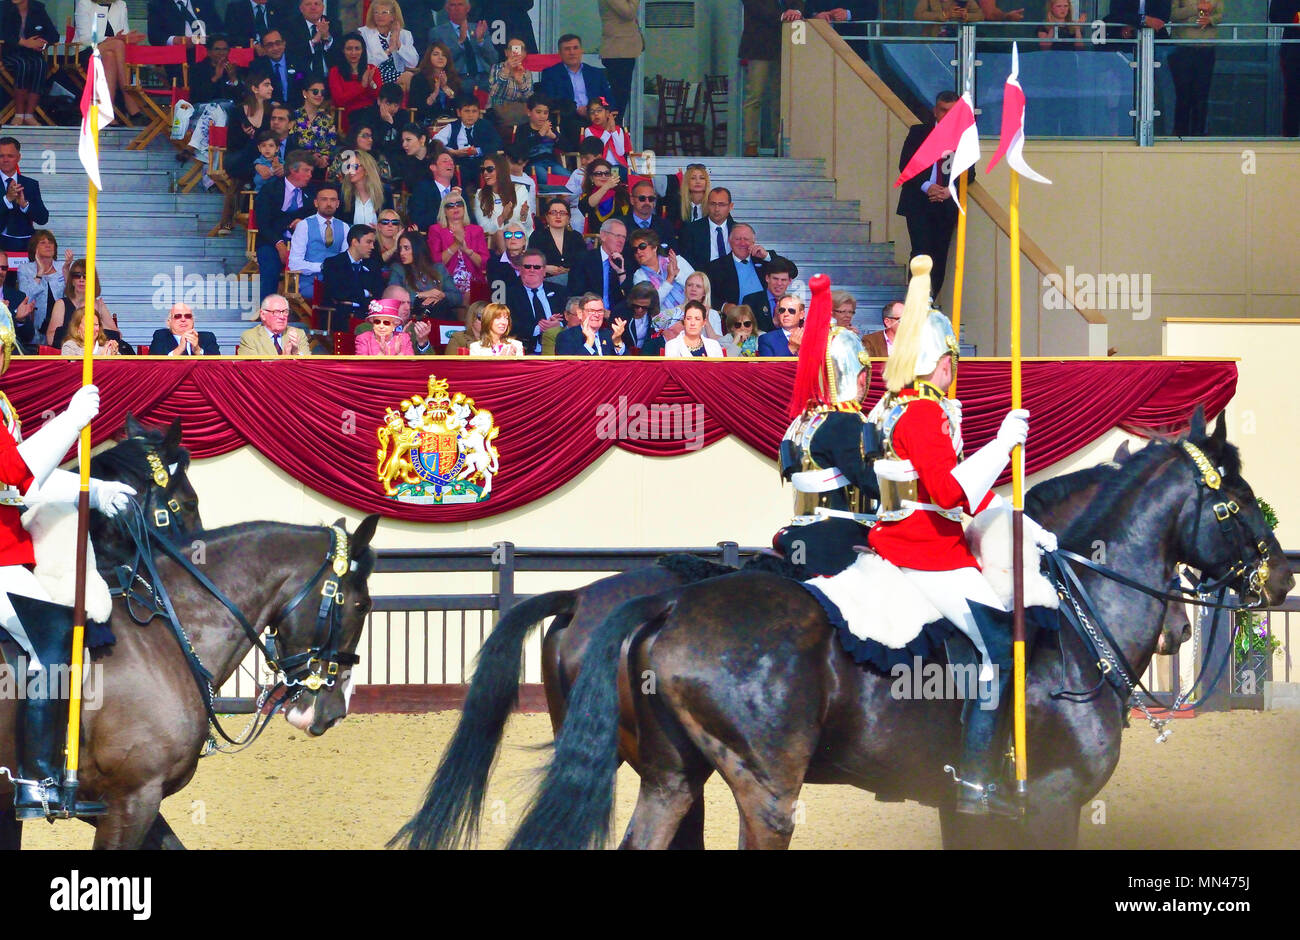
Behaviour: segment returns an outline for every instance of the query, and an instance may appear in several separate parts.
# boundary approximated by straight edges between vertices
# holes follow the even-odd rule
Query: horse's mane
[[[1025,495],[1025,512],[1036,519],[1046,514],[1049,509],[1063,501],[1078,491],[1086,488],[1118,472],[1120,465],[1108,462],[1045,480],[1032,487]]]
[[[1172,440],[1154,440],[1123,463],[1101,489],[1098,494],[1068,528],[1061,539],[1063,544],[1076,544],[1087,539],[1098,526],[1104,524],[1113,525],[1119,504],[1129,495],[1134,481],[1148,473],[1151,468],[1178,454],[1183,441],[1187,440],[1199,447],[1215,460],[1225,479],[1241,482],[1241,462],[1239,450],[1230,443],[1213,444],[1209,435],[1202,433],[1194,437],[1190,435]],[[1036,492],[1039,488],[1071,479],[1076,473],[1047,481],[1034,488],[1030,493]],[[1078,472],[1082,474],[1110,469],[1110,464]],[[1026,500],[1028,512],[1028,494]]]

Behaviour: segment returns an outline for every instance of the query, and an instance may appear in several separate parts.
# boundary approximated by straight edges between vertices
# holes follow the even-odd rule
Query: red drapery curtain
[[[147,422],[183,421],[184,443],[197,458],[212,457],[249,445],[309,487],[352,508],[410,520],[451,522],[484,517],[525,505],[570,482],[613,444],[647,456],[680,456],[732,435],[773,459],[787,423],[784,411],[794,373],[794,361],[552,360],[488,361],[451,357],[436,359],[295,359],[289,360],[105,359],[95,364],[96,381],[102,391],[102,410],[93,427],[96,444],[120,429],[128,411]],[[1063,459],[1117,426],[1145,437],[1182,431],[1197,404],[1211,417],[1223,409],[1236,389],[1237,369],[1231,361],[1034,361],[1023,364],[1024,401],[1032,416],[1026,469],[1032,473]],[[400,503],[384,495],[376,477],[377,435],[385,410],[413,395],[426,393],[431,373],[491,412],[500,432],[496,440],[501,466],[488,501],[434,506]],[[80,382],[80,363],[57,359],[19,359],[13,363],[2,384],[31,433],[47,411],[61,411]],[[958,370],[965,445],[972,452],[992,437],[1011,403],[1008,361],[966,361]],[[877,362],[868,405],[878,399],[882,386]],[[652,409],[672,420],[646,422]]]

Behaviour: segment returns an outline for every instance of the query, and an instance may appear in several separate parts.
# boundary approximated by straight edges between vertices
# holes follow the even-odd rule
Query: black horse
[[[950,782],[941,769],[958,752],[960,700],[900,701],[891,695],[892,677],[855,665],[833,638],[820,605],[797,583],[768,575],[739,573],[628,602],[592,636],[545,781],[511,845],[520,848],[575,848],[601,844],[607,835],[615,769],[626,758],[643,779],[637,806],[623,842],[624,847],[668,847],[685,815],[700,802],[704,782],[716,769],[733,789],[741,817],[741,847],[786,847],[793,832],[794,804],[803,783],[849,783],[888,798],[909,798],[940,808],[945,846],[1073,847],[1076,843],[1079,808],[1102,788],[1116,766],[1128,702],[1108,685],[1082,703],[1053,696],[1060,689],[1090,689],[1098,683],[1097,657],[1077,634],[1063,627],[1059,643],[1038,643],[1028,663],[1029,803],[1023,824],[957,817]],[[1168,584],[1178,561],[1196,567],[1206,580],[1231,577],[1238,592],[1264,603],[1278,602],[1295,583],[1219,424],[1210,437],[1198,411],[1187,442],[1152,443],[1101,483],[1092,502],[1063,533],[1061,546],[1087,554],[1097,539],[1107,543],[1108,564],[1154,589]],[[1120,654],[1141,674],[1156,649],[1161,601],[1086,570],[1079,575],[1117,640]],[[640,676],[656,676],[655,694],[641,694]]]
[[[476,666],[457,728],[439,763],[420,809],[389,843],[424,849],[452,848],[472,841],[477,831],[487,782],[509,715],[517,700],[523,646],[532,629],[546,617],[555,617],[546,633],[542,650],[542,674],[553,728],[558,733],[591,636],[599,625],[624,602],[708,578],[733,573],[733,569],[696,559],[693,564],[678,558],[672,566],[654,565],[606,577],[580,589],[549,592],[521,602],[504,615],[478,654]],[[1090,503],[1102,481],[1112,477],[1131,456],[1125,443],[1111,461],[1044,482],[1026,494],[1026,512],[1050,530],[1061,531]],[[688,812],[674,837],[673,848],[703,848],[704,804],[700,800]],[[1180,604],[1168,610],[1158,651],[1168,653],[1190,636],[1190,626]],[[769,559],[759,558],[759,566],[771,564]]]

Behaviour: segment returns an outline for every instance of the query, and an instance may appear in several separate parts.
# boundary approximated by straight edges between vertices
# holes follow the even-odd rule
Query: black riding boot
[[[1019,817],[1021,813],[1017,803],[999,780],[1005,739],[1005,730],[1000,719],[1011,683],[1013,667],[1011,651],[1011,615],[973,602],[968,605],[975,616],[981,635],[997,673],[993,683],[981,683],[979,698],[966,701],[962,715],[963,735],[956,811],[963,814]],[[989,707],[996,695],[996,707]]]
[[[44,694],[25,696],[20,702],[21,735],[18,743],[19,771],[15,784],[15,815],[18,820],[50,818],[69,815],[62,786],[68,714],[68,702],[58,677],[65,673],[70,657],[72,625],[72,608],[10,593],[9,598],[46,672],[44,683],[28,683],[29,691],[41,690]],[[107,810],[103,803],[78,800],[70,815],[82,817],[103,815]]]

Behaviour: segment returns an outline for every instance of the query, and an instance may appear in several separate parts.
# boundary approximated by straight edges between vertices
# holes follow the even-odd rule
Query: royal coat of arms
[[[499,454],[493,443],[499,432],[489,411],[476,408],[473,400],[462,393],[449,393],[448,381],[429,376],[427,396],[415,395],[386,410],[383,425],[378,429],[377,478],[387,496],[402,502],[416,504],[439,504],[481,502],[489,499],[494,475],[499,471]]]

